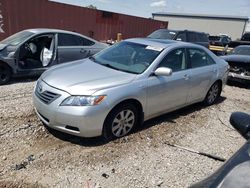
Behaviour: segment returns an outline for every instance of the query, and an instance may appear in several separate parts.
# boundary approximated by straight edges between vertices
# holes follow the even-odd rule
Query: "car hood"
[[[93,62],[87,58],[83,60],[77,61],[54,67],[45,72],[41,77],[41,79],[51,86],[67,92],[73,95],[90,95],[99,90],[117,86],[128,83],[135,79],[136,75],[115,70]]]
[[[229,55],[225,56],[221,56],[221,59],[222,57],[225,61],[234,62],[239,62],[250,63],[250,56],[248,55]]]
[[[7,47],[9,45],[7,44],[0,43],[0,51]]]

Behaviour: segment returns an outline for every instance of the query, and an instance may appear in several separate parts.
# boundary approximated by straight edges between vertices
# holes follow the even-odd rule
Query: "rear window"
[[[250,53],[250,47],[248,46],[239,46],[235,48],[234,49],[232,52],[232,54],[243,55],[248,55],[249,57]]]
[[[204,33],[192,32],[190,32],[188,33],[189,37],[189,42],[208,42],[208,38],[206,34]]]
[[[168,39],[172,40],[175,36],[177,32],[175,31],[173,31],[165,29],[159,29],[161,30],[157,30],[155,31],[149,35],[148,34],[148,38],[159,39]]]
[[[208,38],[206,34],[202,33],[197,33],[198,39],[198,41],[204,42],[208,42]]]
[[[198,38],[196,34],[192,32],[190,32],[188,33],[189,41],[190,42],[198,42]]]

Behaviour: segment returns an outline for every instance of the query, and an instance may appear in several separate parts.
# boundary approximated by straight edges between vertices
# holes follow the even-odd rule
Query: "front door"
[[[17,56],[18,71],[26,71],[35,70],[39,73],[39,70],[43,71],[54,64],[55,64],[54,60],[55,54],[55,39],[54,34],[44,34],[36,36],[31,39],[30,39],[20,46],[20,47],[16,54]]]
[[[188,68],[187,70],[186,52],[184,48],[176,49],[167,54],[158,67],[167,67],[172,69],[173,73],[169,76],[151,76],[148,78],[147,93],[147,108],[145,116],[148,117],[156,115],[163,112],[172,110],[177,108],[186,104],[188,89],[189,91],[189,79],[190,71]]]

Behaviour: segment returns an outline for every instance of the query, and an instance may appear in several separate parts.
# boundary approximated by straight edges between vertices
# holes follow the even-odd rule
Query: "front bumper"
[[[108,106],[104,100],[100,105],[92,106],[60,106],[61,102],[66,98],[71,95],[66,92],[62,91],[52,87],[48,85],[44,82],[41,82],[44,90],[56,93],[61,96],[49,104],[46,104],[40,100],[34,92],[33,95],[33,101],[36,113],[43,123],[45,123],[48,127],[70,134],[82,137],[94,137],[102,135],[102,132],[104,121],[107,116],[109,112]]]
[[[228,77],[229,81],[230,80],[236,81],[243,82],[249,81],[250,83],[250,76],[244,75],[243,73],[239,74],[237,73],[229,72]]]

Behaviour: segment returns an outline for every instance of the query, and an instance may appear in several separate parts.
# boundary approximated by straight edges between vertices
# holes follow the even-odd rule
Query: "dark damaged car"
[[[0,42],[0,85],[6,84],[12,77],[21,76],[30,76],[39,75],[50,67],[58,64],[76,60],[86,58],[94,54],[107,47],[107,44],[102,43],[77,33],[62,30],[50,29],[29,29],[17,33],[5,39]]]
[[[230,66],[230,68],[228,78],[230,80],[239,82],[247,84],[248,83],[250,83],[250,45],[241,45],[237,47],[230,53],[231,54],[224,56],[220,56],[226,61],[227,61]]]
[[[211,175],[202,181],[195,184],[189,188],[249,188],[250,186],[250,129],[250,115],[242,112],[234,112],[230,118],[230,124],[248,141],[229,159],[216,171]]]

